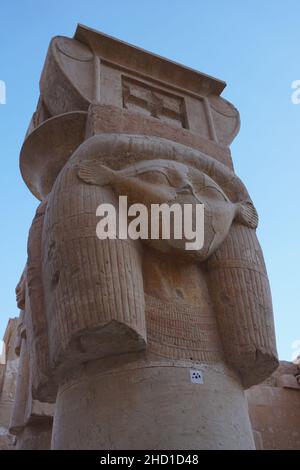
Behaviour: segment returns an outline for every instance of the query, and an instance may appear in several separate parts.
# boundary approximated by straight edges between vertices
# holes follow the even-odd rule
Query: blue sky
[[[272,290],[279,355],[281,359],[290,359],[293,353],[292,344],[300,340],[300,278],[298,270],[300,266],[299,233],[300,227],[299,207],[300,175],[300,105],[291,104],[292,82],[300,78],[300,0],[210,0],[154,0],[150,1],[138,0],[50,0],[0,0],[0,80],[5,81],[7,89],[7,104],[0,106],[0,154],[1,158],[0,187],[1,228],[0,233],[0,337],[2,337],[8,318],[18,315],[15,299],[14,289],[26,260],[27,234],[37,203],[21,179],[18,163],[19,151],[30,119],[38,98],[38,83],[50,38],[56,35],[72,36],[79,22],[224,80],[229,84],[222,95],[235,104],[241,113],[242,129],[231,147],[236,171],[246,184],[260,214],[259,236],[264,252]]]

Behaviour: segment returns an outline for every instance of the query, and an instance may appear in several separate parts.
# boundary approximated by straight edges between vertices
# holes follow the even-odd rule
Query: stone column
[[[0,450],[10,450],[15,448],[14,436],[9,433],[9,426],[10,418],[14,402],[16,390],[16,380],[19,360],[17,355],[15,353],[14,345],[17,334],[18,320],[17,318],[11,318],[8,322],[3,339],[4,345],[3,355],[1,355],[0,372]]]
[[[43,403],[33,398],[33,387],[32,382],[33,373],[32,369],[34,362],[28,349],[28,342],[26,324],[26,319],[31,313],[29,307],[27,269],[25,269],[20,282],[17,287],[17,298],[18,306],[22,308],[19,319],[18,328],[18,333],[16,338],[15,351],[16,355],[19,356],[18,371],[16,382],[16,391],[10,421],[10,433],[16,436],[16,449],[21,450],[45,450],[50,449],[52,431],[53,413],[53,405],[47,403]]]
[[[35,196],[42,201],[41,218],[37,214],[31,235],[38,247],[30,261],[42,283],[33,276],[29,296],[32,311],[36,294],[41,306],[32,317],[30,350],[32,357],[42,357],[33,389],[37,398],[47,395],[54,399],[57,390],[52,439],[52,449],[254,449],[254,442],[243,389],[268,377],[278,365],[269,285],[262,254],[256,235],[257,214],[246,188],[234,172],[229,146],[239,129],[239,112],[220,96],[225,83],[79,25],[74,39],[58,37],[51,41],[41,80],[41,96],[21,152],[21,169],[24,180]],[[101,240],[96,235],[98,204],[112,204],[120,215],[119,196],[126,196],[129,204],[141,203],[148,209],[154,204],[204,205],[205,219],[204,246],[189,253],[185,248],[186,239],[148,240],[118,238]]]
[[[17,382],[16,395],[10,425],[10,432],[16,436],[16,449],[21,450],[45,450],[50,449],[52,432],[53,412],[53,405],[37,401],[32,399],[29,363],[29,357],[26,343],[26,339],[23,339],[21,345],[20,359],[19,364]]]

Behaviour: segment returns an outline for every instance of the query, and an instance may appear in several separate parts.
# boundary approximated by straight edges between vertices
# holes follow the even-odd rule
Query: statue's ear
[[[256,210],[252,202],[250,201],[243,201],[245,202],[238,203],[237,206],[237,211],[236,220],[244,225],[248,226],[250,228],[256,229],[258,225],[258,215]]]

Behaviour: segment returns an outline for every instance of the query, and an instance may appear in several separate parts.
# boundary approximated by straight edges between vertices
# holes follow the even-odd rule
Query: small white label
[[[203,384],[204,382],[202,372],[198,370],[194,369],[190,369],[190,377],[191,383],[198,384]]]

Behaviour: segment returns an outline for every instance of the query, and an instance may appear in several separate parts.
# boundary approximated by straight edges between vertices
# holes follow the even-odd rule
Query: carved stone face
[[[144,204],[148,209],[149,218],[148,223],[149,229],[151,225],[151,204],[166,204],[170,207],[174,204],[179,204],[182,209],[183,221],[185,216],[190,218],[188,222],[193,230],[200,229],[196,219],[196,205],[201,203],[204,207],[204,242],[201,249],[190,251],[186,251],[186,242],[191,241],[184,236],[180,239],[176,239],[171,225],[171,239],[162,239],[161,236],[156,240],[149,238],[146,243],[159,250],[167,253],[173,251],[189,256],[195,257],[201,261],[207,259],[220,245],[227,235],[235,217],[240,217],[243,223],[250,224],[255,221],[250,218],[255,216],[250,210],[248,219],[244,205],[232,203],[218,184],[213,181],[209,176],[195,168],[171,160],[142,161],[118,171],[112,170],[96,161],[85,161],[80,164],[79,177],[89,184],[96,184],[101,186],[110,185],[119,196],[128,196],[128,204]],[[184,210],[186,204],[192,205],[192,212],[188,216]]]
[[[16,294],[16,299],[17,305],[20,310],[24,310],[25,308],[25,287],[26,277],[25,270],[22,274],[20,279],[17,285],[15,290]]]

